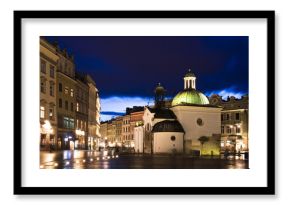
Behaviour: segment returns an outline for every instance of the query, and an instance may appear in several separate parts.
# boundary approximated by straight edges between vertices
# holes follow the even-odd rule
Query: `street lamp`
[[[46,134],[46,144],[48,147],[47,151],[48,150],[51,151],[50,148],[50,134],[53,134],[53,130],[51,125],[49,121],[50,120],[45,120],[43,126],[42,124],[43,129]]]

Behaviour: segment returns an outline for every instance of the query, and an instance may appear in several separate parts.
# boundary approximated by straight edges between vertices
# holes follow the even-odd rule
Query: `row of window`
[[[74,129],[74,119],[72,118],[65,117],[64,116],[63,121],[64,128],[73,129]]]
[[[129,124],[130,124],[130,120],[126,119],[127,120],[123,120],[123,124],[126,124],[124,125]]]
[[[87,130],[86,125],[87,127],[87,122],[86,121],[78,120],[77,118],[76,123],[77,130],[78,129],[87,131],[85,130]]]
[[[126,140],[124,141],[129,140],[133,140],[133,135],[125,135],[124,137],[123,135],[123,140]]]
[[[231,115],[228,113],[224,114],[222,114],[221,117],[221,121],[225,121],[230,120],[233,118],[231,117],[235,117],[233,119],[235,120],[240,120],[240,113],[235,113],[234,116]]]
[[[70,67],[67,62],[67,60],[60,60],[59,67],[60,71],[65,73],[66,74],[70,76],[72,76],[74,72],[73,67]]]
[[[42,60],[41,61],[41,67],[40,65],[41,69],[41,72],[45,74],[48,72],[46,72],[47,68],[46,61]],[[51,78],[55,78],[55,66],[54,66],[50,64],[49,71],[49,72]]]
[[[71,97],[74,97],[74,89],[71,88],[70,90],[69,87],[65,86],[64,88],[64,92],[67,96],[69,93]],[[63,92],[63,87],[62,83],[59,83],[58,87],[59,89],[58,88],[59,92]]]
[[[87,105],[82,103],[78,103],[77,101],[76,106],[76,111],[79,112],[87,114],[88,112]]]
[[[45,94],[46,94],[46,81],[45,79],[41,79],[40,88],[41,92]],[[50,96],[54,96],[54,83],[55,82],[51,81],[49,83],[49,92]]]
[[[65,101],[64,104],[64,108],[67,110],[69,110],[69,105],[68,101]],[[62,108],[63,106],[63,102],[61,98],[59,98],[59,108]],[[74,105],[72,101],[70,104],[70,111],[74,111]]]
[[[130,132],[130,127],[123,127],[123,132]]]
[[[40,106],[40,118],[44,119],[45,117],[46,119],[46,110],[45,106]],[[54,117],[54,108],[49,108],[48,113],[50,115],[48,115],[50,119],[53,119]]]
[[[227,134],[236,133],[241,133],[241,131],[240,126],[222,126],[221,128],[221,132],[222,134],[227,133]]]

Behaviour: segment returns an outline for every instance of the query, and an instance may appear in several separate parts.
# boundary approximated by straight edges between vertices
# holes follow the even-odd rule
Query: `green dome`
[[[209,101],[207,97],[202,93],[194,89],[187,89],[189,90],[184,90],[180,92],[174,97],[172,102],[172,106],[185,104],[189,104],[204,105],[209,104]]]

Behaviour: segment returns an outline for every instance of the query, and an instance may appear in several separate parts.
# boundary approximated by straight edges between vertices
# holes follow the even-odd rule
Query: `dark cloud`
[[[151,37],[147,36],[131,37],[127,36],[121,37],[63,37],[45,37],[52,42],[57,40],[61,48],[65,48],[75,56],[76,69],[88,73],[95,79],[97,86],[100,91],[101,97],[116,96],[139,96],[148,97],[153,95],[153,89],[159,81],[166,88],[168,96],[173,96],[183,88],[183,76],[190,67],[197,77],[197,86],[198,90],[209,93],[216,90],[223,90],[234,86],[237,92],[248,93],[248,37],[231,36],[213,37],[191,37],[157,36]]]

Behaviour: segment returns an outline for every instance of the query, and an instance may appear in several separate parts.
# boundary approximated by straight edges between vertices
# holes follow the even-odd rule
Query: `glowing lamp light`
[[[42,126],[45,132],[49,134],[52,134],[53,132],[53,130],[51,125],[49,121],[47,120],[45,120],[43,125]]]
[[[58,167],[58,163],[54,163],[55,168],[57,165]]]
[[[40,165],[40,169],[43,169],[44,167],[44,165]]]
[[[84,136],[85,134],[85,132],[81,130],[77,129],[75,131],[76,135]]]

